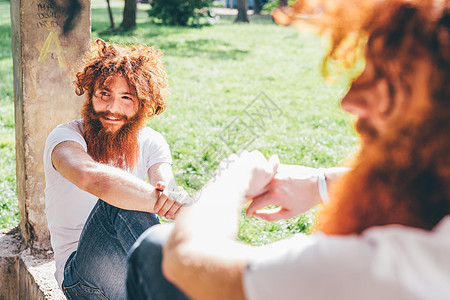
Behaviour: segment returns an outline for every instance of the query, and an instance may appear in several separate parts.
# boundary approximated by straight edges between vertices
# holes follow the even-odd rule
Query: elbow
[[[188,260],[186,260],[186,256],[189,252],[186,246],[184,238],[180,238],[180,234],[176,231],[176,227],[165,244],[162,250],[162,272],[166,279],[175,284],[182,279],[184,273],[189,270],[189,266],[185,265]]]
[[[77,177],[76,182],[75,184],[81,189],[87,192],[90,186],[91,179],[90,172],[88,171],[83,171],[80,171]]]
[[[169,243],[163,247],[162,264],[161,266],[164,277],[169,281],[173,283],[176,279],[176,271],[177,267],[176,267],[178,259],[177,260],[176,249]]]
[[[84,167],[86,168],[81,168],[77,175],[75,185],[82,190],[83,190],[92,194],[94,194],[94,190],[93,190],[98,184],[97,182],[98,178],[94,173],[89,167]]]

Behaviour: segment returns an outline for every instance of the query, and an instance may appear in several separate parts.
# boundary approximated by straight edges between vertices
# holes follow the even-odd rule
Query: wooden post
[[[73,84],[74,76],[74,71],[83,55],[88,48],[90,39],[90,0],[81,0],[82,8],[81,14],[77,17],[75,28],[66,35],[61,34],[64,23],[64,16],[46,0],[13,0],[11,4],[11,19],[14,81],[15,120],[16,134],[17,190],[20,214],[20,229],[26,243],[35,248],[48,248],[49,242],[49,234],[44,210],[45,206],[44,195],[45,180],[42,160],[45,141],[47,136],[54,127],[60,123],[67,122],[79,116],[79,109],[82,99],[75,95]]]

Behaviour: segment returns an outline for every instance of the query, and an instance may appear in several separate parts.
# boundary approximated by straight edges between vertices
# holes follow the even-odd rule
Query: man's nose
[[[369,113],[369,105],[368,100],[361,96],[363,95],[358,95],[358,93],[354,93],[350,90],[341,101],[341,109],[360,118],[364,118],[368,117]]]
[[[112,99],[108,102],[107,109],[109,112],[114,113],[119,113],[120,111],[120,103],[119,99],[116,98],[118,97],[112,97]]]

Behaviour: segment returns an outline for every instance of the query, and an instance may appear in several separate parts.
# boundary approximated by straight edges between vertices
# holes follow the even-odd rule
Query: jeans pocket
[[[79,282],[76,283],[76,284],[66,287],[64,285],[63,290],[64,294],[69,300],[84,299],[94,299],[108,300],[108,298],[101,293],[99,289],[93,288],[83,284]]]

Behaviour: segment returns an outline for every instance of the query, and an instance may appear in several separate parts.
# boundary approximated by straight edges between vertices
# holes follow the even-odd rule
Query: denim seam
[[[117,214],[127,227],[130,233],[133,237],[135,241],[139,238],[139,236],[135,236],[134,232],[131,229],[132,226],[131,225],[126,219],[127,218],[123,218],[121,214],[119,213]]]
[[[66,287],[63,286],[64,292],[64,294],[66,294],[65,291],[71,289],[72,289],[79,285],[86,289],[91,290],[92,290],[93,293],[96,292],[105,300],[109,300],[99,289],[95,288],[93,288],[89,286],[82,284],[79,280],[78,282],[70,286]]]
[[[93,287],[91,287],[95,285],[88,282],[84,279],[81,279],[83,278],[77,270],[72,264],[72,262],[68,264],[67,269],[73,269],[72,273],[73,272],[76,275],[77,281],[78,282],[70,286],[65,287],[63,286],[64,289],[73,287],[79,284],[80,285],[89,289],[98,291],[104,299],[108,300],[109,299],[105,296],[104,295],[99,288]],[[81,283],[81,281],[80,279],[87,283],[85,284]]]
[[[104,222],[99,222],[100,224],[108,235],[113,238],[117,238],[117,234],[115,234],[106,228],[104,224],[102,223]],[[109,213],[106,213],[108,221],[109,222],[111,222],[110,218]],[[96,208],[95,212],[93,210],[92,214],[95,213],[96,213],[99,208],[100,210],[100,206],[96,207]],[[104,202],[103,200],[99,199],[100,200]],[[114,227],[113,225],[112,227]]]

